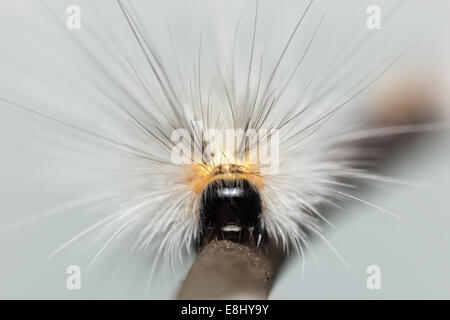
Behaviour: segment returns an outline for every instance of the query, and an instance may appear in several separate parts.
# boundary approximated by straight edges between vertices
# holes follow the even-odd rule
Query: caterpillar
[[[160,48],[141,19],[152,13],[137,11],[133,1],[118,0],[107,4],[114,13],[116,27],[105,33],[83,20],[82,35],[63,30],[64,37],[70,37],[82,56],[101,77],[86,81],[102,96],[98,109],[91,103],[74,110],[51,113],[48,108],[25,104],[1,94],[2,104],[77,133],[98,144],[110,161],[102,174],[116,176],[115,185],[124,201],[121,207],[68,240],[50,255],[56,254],[89,233],[107,232],[106,240],[93,258],[90,266],[94,264],[113,241],[123,236],[133,238],[133,250],[155,253],[152,273],[162,256],[169,265],[181,264],[185,253],[190,254],[213,239],[228,239],[258,248],[268,241],[274,241],[286,251],[292,250],[304,256],[310,236],[318,237],[330,245],[322,231],[322,223],[331,224],[320,210],[324,206],[340,207],[334,202],[344,198],[363,202],[392,216],[396,214],[354,196],[345,190],[353,186],[347,181],[363,180],[389,181],[363,168],[365,162],[359,159],[360,152],[354,143],[366,138],[418,130],[415,126],[379,129],[334,128],[330,123],[342,109],[351,103],[403,56],[404,50],[389,50],[373,57],[367,65],[350,63],[356,55],[377,34],[364,32],[362,37],[346,39],[317,72],[303,70],[314,52],[315,44],[327,19],[327,14],[315,0],[303,1],[295,6],[296,20],[289,22],[290,30],[285,36],[278,35],[283,45],[274,49],[269,46],[270,40],[260,30],[267,15],[262,15],[261,8],[265,1],[253,1],[247,15],[225,28],[209,23],[209,27],[217,29],[217,34],[203,34],[186,45],[196,48],[191,61],[187,52],[176,48],[186,40],[175,38],[169,26],[163,36],[169,49]],[[214,137],[226,137],[230,129],[232,138],[223,144],[212,141]],[[104,51],[111,61],[105,62],[91,46]],[[400,1],[387,15],[385,24],[400,6]],[[261,150],[267,151],[272,157],[261,161]],[[179,160],[173,160],[182,150],[186,151]],[[90,45],[85,44],[82,37],[90,37]],[[91,6],[83,2],[84,13]],[[102,84],[106,79],[112,83],[110,87]],[[119,38],[130,47],[115,42]],[[83,114],[83,108],[93,113]],[[224,45],[231,38],[231,46]]]

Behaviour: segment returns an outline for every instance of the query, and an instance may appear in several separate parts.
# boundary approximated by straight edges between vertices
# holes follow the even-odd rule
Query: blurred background
[[[305,274],[301,278],[301,260],[292,256],[279,276],[271,295],[272,299],[383,299],[450,298],[450,211],[447,203],[450,187],[450,137],[447,123],[450,115],[450,4],[446,1],[334,1],[316,0],[304,24],[304,30],[291,50],[296,53],[305,43],[322,15],[326,16],[302,71],[295,80],[302,88],[317,71],[324,77],[335,55],[346,49],[351,53],[345,61],[349,73],[335,90],[343,90],[386,56],[415,44],[412,50],[367,90],[334,117],[329,127],[364,126],[390,126],[400,124],[439,123],[432,132],[419,133],[394,140],[382,155],[383,160],[376,171],[383,175],[413,182],[405,185],[380,182],[362,186],[354,195],[403,217],[406,221],[397,219],[361,202],[351,201],[345,203],[343,210],[333,209],[328,216],[337,228],[326,230],[326,236],[351,268],[346,267],[326,245],[318,241],[313,242],[307,255]],[[161,268],[147,289],[147,281],[154,256],[130,252],[130,241],[125,238],[116,239],[92,268],[85,270],[104,242],[94,233],[80,239],[52,256],[48,256],[66,241],[120,206],[121,175],[110,176],[108,170],[122,163],[112,163],[108,150],[92,138],[15,108],[0,100],[0,298],[7,299],[171,299],[192,262],[190,257],[175,273]],[[122,96],[114,79],[131,92],[137,91],[120,69],[118,50],[129,58],[138,60],[136,46],[116,3],[106,0],[81,1],[1,0],[0,5],[0,97],[85,128],[95,129],[114,137],[123,135],[108,115],[108,101],[99,91],[113,92]],[[131,0],[153,42],[169,65],[168,53],[173,49],[165,26],[170,25],[184,68],[189,69],[197,51],[199,30],[226,48],[241,17],[243,30],[251,30],[255,2],[233,1],[151,1]],[[259,10],[259,36],[256,43],[269,60],[278,54],[307,2],[261,0]],[[81,30],[69,30],[66,26],[67,8],[74,3],[81,9]],[[66,285],[68,265],[78,265],[81,269],[81,290],[69,290]],[[371,4],[381,8],[381,29],[372,31],[367,28],[367,9]],[[366,284],[369,265],[377,265],[381,272],[381,289],[369,290]],[[294,57],[288,57],[284,68],[292,67]],[[240,39],[244,46],[249,43],[248,34]]]

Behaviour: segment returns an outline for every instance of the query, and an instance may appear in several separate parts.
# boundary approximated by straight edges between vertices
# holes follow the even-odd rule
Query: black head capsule
[[[208,186],[202,194],[201,213],[201,232],[199,245],[203,246],[215,239],[224,240],[228,240],[241,243],[246,245],[259,246],[261,239],[261,231],[260,222],[262,207],[261,198],[257,189],[245,180],[218,180]]]

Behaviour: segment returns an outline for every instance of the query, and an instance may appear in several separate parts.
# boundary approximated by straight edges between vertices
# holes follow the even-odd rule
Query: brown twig
[[[224,240],[218,241],[216,240],[211,242],[203,248],[182,284],[177,297],[179,299],[267,299],[274,280],[283,260],[280,251],[273,247],[269,247],[257,249],[246,246],[235,242]]]

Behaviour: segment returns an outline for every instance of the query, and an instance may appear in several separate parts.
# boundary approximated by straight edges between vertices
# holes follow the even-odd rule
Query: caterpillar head
[[[198,241],[198,247],[202,247],[215,239],[224,240],[228,240],[245,244],[251,246],[259,246],[262,238],[261,223],[261,217],[263,208],[263,204],[260,192],[262,185],[262,178],[248,166],[235,164],[224,164],[216,166],[208,167],[204,166],[199,169],[200,171],[193,182],[194,188],[198,194],[200,223]]]

